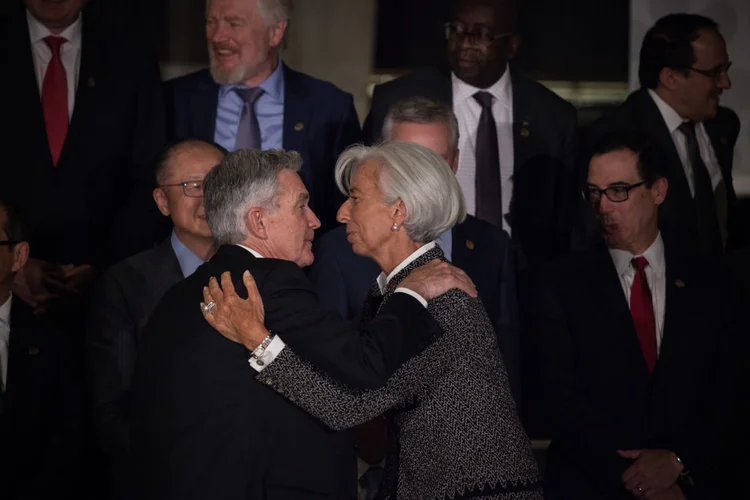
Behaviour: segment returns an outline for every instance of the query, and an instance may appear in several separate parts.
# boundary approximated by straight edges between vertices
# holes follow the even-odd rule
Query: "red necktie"
[[[656,325],[651,292],[646,278],[645,269],[649,264],[645,257],[638,257],[633,259],[631,263],[636,268],[636,274],[631,288],[630,305],[631,314],[642,351],[650,373],[653,372],[657,357]]]
[[[55,36],[48,36],[43,39],[51,50],[52,56],[44,76],[42,88],[42,104],[48,141],[53,163],[56,167],[67,135],[69,115],[68,110],[68,94],[66,74],[60,56],[60,46],[68,41],[64,38]]]

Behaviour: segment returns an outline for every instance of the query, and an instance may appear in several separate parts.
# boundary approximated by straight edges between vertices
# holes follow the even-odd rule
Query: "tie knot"
[[[644,270],[649,264],[648,260],[645,257],[641,256],[635,258],[631,260],[633,266],[635,267],[638,272],[643,272]]]
[[[236,88],[235,91],[243,100],[247,105],[253,105],[263,92],[263,90],[259,87],[253,87],[251,88]]]
[[[493,96],[489,92],[481,91],[473,95],[474,99],[484,108],[491,108],[493,100]]]
[[[47,44],[51,51],[54,57],[59,57],[59,53],[61,45],[69,41],[63,37],[55,36],[50,35],[44,38],[45,43]]]
[[[695,128],[696,125],[694,121],[686,121],[681,124],[678,128],[682,133],[691,138],[695,138],[696,135]]]

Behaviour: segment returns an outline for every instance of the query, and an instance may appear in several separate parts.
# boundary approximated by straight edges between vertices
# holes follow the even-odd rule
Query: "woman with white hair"
[[[451,498],[520,499],[542,498],[540,479],[530,444],[520,424],[493,329],[481,301],[455,289],[426,304],[434,322],[429,343],[417,355],[406,361],[381,389],[364,391],[348,388],[327,375],[286,347],[258,373],[257,379],[336,430],[348,429],[385,413],[394,433],[377,499],[447,499]],[[337,219],[347,225],[347,238],[356,253],[373,259],[383,270],[371,290],[359,321],[365,323],[373,319],[410,272],[436,259],[445,260],[442,250],[435,243],[436,237],[466,217],[462,193],[449,166],[435,153],[417,144],[392,142],[373,147],[355,146],[343,153],[336,164],[336,182],[348,199],[340,208]],[[228,338],[242,338],[245,345],[256,346],[272,336],[263,325],[262,301],[250,276],[244,277],[249,299],[241,300],[230,286],[222,291],[213,279],[204,299],[218,304],[204,315],[208,322]]]

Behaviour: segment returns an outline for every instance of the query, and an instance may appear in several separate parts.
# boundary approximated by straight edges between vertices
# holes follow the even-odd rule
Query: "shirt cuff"
[[[427,308],[428,305],[426,300],[419,294],[410,289],[402,287],[399,287],[395,289],[394,293],[404,293],[409,295],[413,297],[420,302],[423,307]]]
[[[258,360],[251,356],[249,360],[248,359],[250,366],[258,372],[260,372],[271,363],[272,363],[285,347],[285,344],[281,338],[277,335],[276,335],[266,349],[260,359],[263,363],[258,363]]]

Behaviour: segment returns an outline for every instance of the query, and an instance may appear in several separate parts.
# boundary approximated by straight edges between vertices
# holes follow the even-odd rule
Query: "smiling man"
[[[175,138],[192,137],[213,141],[231,151],[244,148],[293,150],[302,154],[303,164],[300,174],[311,196],[310,205],[320,217],[324,231],[334,224],[336,211],[343,200],[333,182],[333,168],[337,157],[345,148],[359,140],[360,128],[352,97],[329,83],[292,70],[282,62],[280,54],[282,44],[291,15],[291,0],[206,0],[206,35],[211,67],[168,82],[168,96],[172,108],[170,132]]]
[[[606,133],[619,130],[636,130],[648,135],[656,142],[666,156],[670,193],[659,212],[661,230],[680,236],[683,245],[698,245],[705,254],[720,255],[725,251],[740,248],[750,241],[750,219],[743,213],[736,196],[732,181],[733,151],[740,129],[739,117],[732,111],[719,105],[721,94],[732,86],[729,72],[731,65],[725,41],[716,23],[710,19],[696,14],[672,14],[661,18],[647,33],[641,46],[639,72],[641,88],[630,95],[622,106],[593,125],[587,140],[589,146]]]
[[[720,498],[723,473],[745,446],[733,437],[744,432],[731,424],[743,402],[735,396],[745,384],[743,363],[733,352],[748,329],[738,316],[738,299],[725,272],[709,260],[699,258],[658,229],[658,212],[670,194],[663,158],[658,149],[642,136],[615,132],[598,141],[589,167],[586,194],[600,227],[604,244],[539,269],[527,289],[531,295],[523,302],[536,366],[540,372],[542,413],[549,426],[551,440],[546,463],[545,497],[553,500],[575,498],[621,500],[643,497],[651,499]]]

